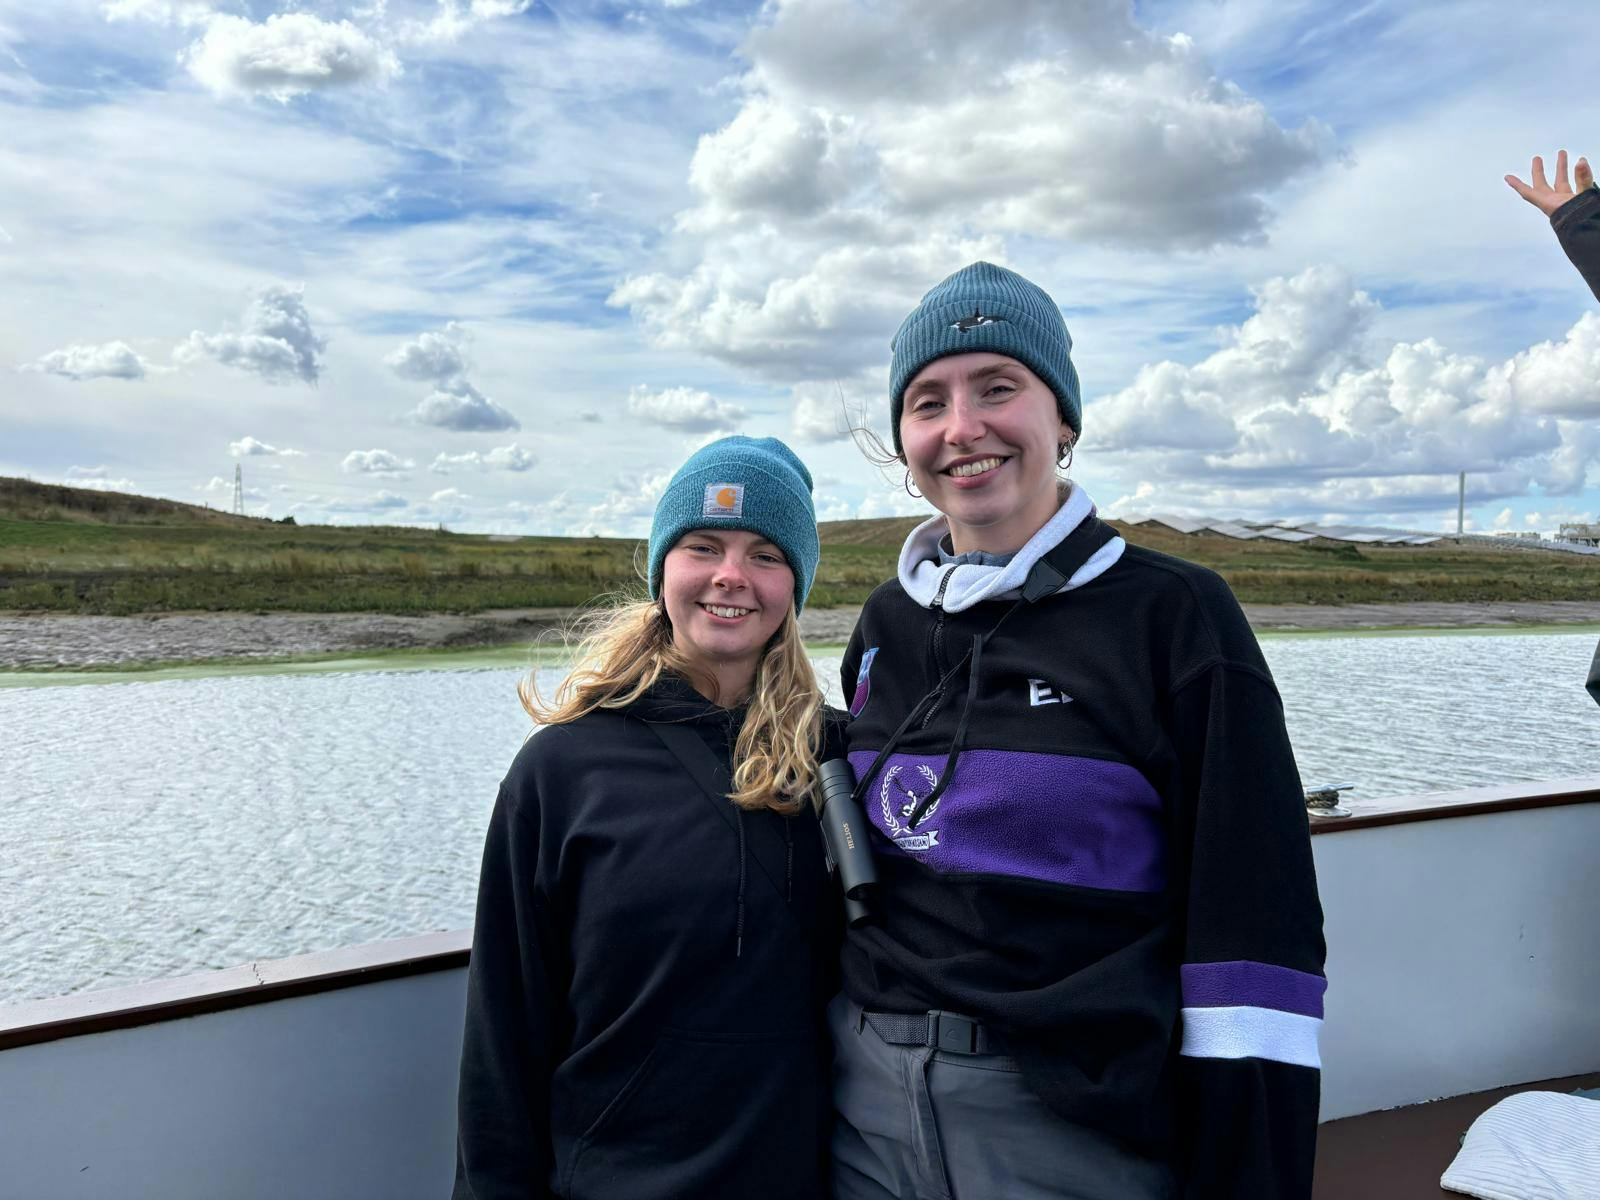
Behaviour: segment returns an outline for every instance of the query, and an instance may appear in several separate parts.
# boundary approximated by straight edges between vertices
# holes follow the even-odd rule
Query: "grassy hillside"
[[[579,605],[603,593],[640,588],[645,545],[637,539],[524,537],[510,538],[395,527],[302,526],[224,514],[193,505],[0,478],[0,609],[114,614],[185,610],[426,612]],[[812,597],[815,604],[828,605],[858,601],[879,581],[894,552],[872,547],[844,547],[827,558]]]
[[[45,484],[23,479],[0,476],[0,518],[28,522],[51,521],[98,524],[187,525],[201,524],[233,528],[248,528],[272,523],[259,518],[241,517],[205,507],[157,498],[93,489]]]
[[[578,605],[600,594],[639,587],[644,543],[633,539],[501,537],[388,527],[299,526],[231,515],[161,500],[0,479],[0,609],[110,614],[184,610],[425,612]],[[1600,598],[1600,560],[1546,552],[1453,546],[1406,548],[1240,542],[1220,537],[1192,537],[1142,527],[1122,530],[1130,540],[1219,569],[1244,601],[1324,603],[1408,600],[1457,601],[1583,599]],[[893,572],[898,547],[914,518],[825,523],[822,560],[811,603],[818,606],[857,603]]]

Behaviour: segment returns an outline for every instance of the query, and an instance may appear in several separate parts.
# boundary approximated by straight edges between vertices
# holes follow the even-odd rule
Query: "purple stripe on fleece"
[[[1323,997],[1327,984],[1322,976],[1275,965],[1246,960],[1183,964],[1180,969],[1183,1006],[1197,1008],[1245,1006],[1274,1009],[1321,1019],[1324,1014]]]
[[[961,752],[953,782],[915,830],[907,828],[908,809],[936,783],[946,755],[893,754],[865,794],[866,815],[897,851],[943,872],[990,873],[1092,888],[1145,893],[1160,891],[1166,883],[1164,817],[1159,795],[1140,772],[1126,764],[1075,756],[985,749]],[[848,757],[858,775],[871,767],[876,751],[856,749]]]

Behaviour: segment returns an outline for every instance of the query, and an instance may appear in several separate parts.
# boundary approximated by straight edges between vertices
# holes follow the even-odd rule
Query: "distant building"
[[[1220,536],[1242,540],[1264,539],[1292,543],[1316,542],[1320,544],[1343,543],[1406,546],[1430,545],[1441,540],[1437,535],[1371,527],[1341,526],[1322,526],[1309,522],[1285,520],[1262,522],[1239,519],[1229,520],[1206,516],[1189,517],[1166,513],[1131,514],[1121,518],[1125,524],[1158,526],[1185,535]]]
[[[1527,541],[1537,541],[1541,540],[1542,535],[1536,531],[1495,531],[1494,537]]]
[[[1600,548],[1600,523],[1591,522],[1589,523],[1563,523],[1559,528],[1557,540]]]

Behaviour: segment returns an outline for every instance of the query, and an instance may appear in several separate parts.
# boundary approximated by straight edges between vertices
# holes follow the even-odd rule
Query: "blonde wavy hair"
[[[801,808],[814,781],[821,744],[823,698],[801,638],[792,602],[782,624],[767,644],[757,666],[745,718],[733,752],[733,803],[746,810],[770,809],[787,815]],[[622,709],[640,699],[666,672],[681,675],[704,695],[716,695],[715,677],[684,654],[674,642],[670,620],[659,601],[627,600],[585,615],[566,632],[569,645],[576,640],[576,664],[548,701],[540,695],[533,672],[519,683],[518,694],[524,708],[538,724],[567,724],[597,709]]]

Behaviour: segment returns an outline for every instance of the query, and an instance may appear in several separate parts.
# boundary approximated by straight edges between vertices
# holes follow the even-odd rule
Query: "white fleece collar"
[[[959,612],[983,601],[1014,598],[1034,564],[1074,530],[1095,508],[1084,489],[1074,484],[1054,516],[1041,527],[1004,567],[966,563],[942,567],[937,562],[939,540],[948,533],[948,520],[940,514],[914,529],[903,544],[898,566],[898,579],[908,595],[921,606],[929,607],[948,573],[940,607],[947,612]],[[1114,537],[1103,546],[1059,589],[1063,592],[1085,585],[1113,566],[1127,545],[1121,537]]]

